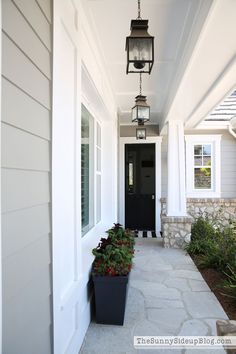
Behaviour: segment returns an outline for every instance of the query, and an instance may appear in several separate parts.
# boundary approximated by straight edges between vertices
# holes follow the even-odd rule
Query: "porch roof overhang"
[[[161,0],[146,0],[143,4],[143,16],[149,19],[150,31],[155,37],[155,63],[151,76],[147,75],[143,78],[143,92],[148,98],[151,108],[151,124],[159,124],[161,134],[163,133],[167,122],[175,119],[183,121],[187,129],[195,128],[236,86],[236,43],[234,38],[235,24],[236,2],[231,0],[187,0],[181,3],[177,0],[165,2]],[[131,106],[138,89],[138,77],[134,74],[126,75],[125,71],[126,65],[124,44],[129,28],[130,19],[135,18],[136,10],[136,0],[129,1],[103,0],[82,0],[88,26],[93,38],[90,42],[94,44],[92,50],[97,52],[104,69],[102,75],[107,84],[114,99],[120,123],[125,125],[131,123]]]
[[[192,129],[198,127],[201,122],[236,88],[236,44],[234,36],[235,28],[235,24],[236,2],[228,1],[221,2],[216,0],[213,4],[202,29],[197,42],[187,66],[179,82],[178,88],[173,99],[166,108],[160,126],[160,130],[164,130],[165,123],[170,120],[176,119],[180,119],[184,122],[186,129]],[[229,125],[221,122],[214,124],[204,124],[204,126],[225,128]]]

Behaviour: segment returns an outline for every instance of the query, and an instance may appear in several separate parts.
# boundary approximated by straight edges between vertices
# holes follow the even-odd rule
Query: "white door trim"
[[[146,140],[137,140],[136,137],[120,137],[120,145],[119,174],[119,222],[123,225],[125,225],[125,144],[155,144],[155,187],[156,191],[155,196],[155,219],[156,233],[159,233],[161,229],[161,222],[160,218],[161,208],[161,201],[160,203],[161,195],[161,147],[162,137],[158,136],[159,137],[147,137]]]

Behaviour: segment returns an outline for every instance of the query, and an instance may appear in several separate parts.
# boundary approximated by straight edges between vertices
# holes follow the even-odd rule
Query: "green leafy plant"
[[[191,241],[187,246],[186,244],[186,249],[190,255],[201,255],[208,254],[212,252],[214,252],[215,244],[214,239],[215,241],[215,229],[207,219],[204,219],[201,215],[195,222],[192,227],[191,234]]]
[[[192,238],[190,243],[186,247],[186,249],[190,255],[197,256],[196,260],[199,267],[204,268],[209,267],[224,271],[229,264],[231,266],[235,264],[236,260],[236,230],[235,223],[232,223],[222,229],[221,227],[216,225],[214,220],[209,220],[209,217],[203,218],[201,215],[192,226]]]
[[[101,238],[98,246],[91,251],[95,257],[93,264],[92,271],[92,275],[100,275],[117,276],[126,275],[130,272],[132,265],[132,260],[134,253],[134,236],[132,232],[128,230],[124,230],[120,224],[114,224],[114,227],[107,231],[109,237],[105,238]]]
[[[124,229],[121,224],[118,223],[113,225],[113,227],[107,231],[108,235],[108,239],[109,237],[115,244],[120,245],[125,245],[128,247],[129,247],[133,248],[134,246],[135,241],[134,240],[134,233],[131,231],[127,229]]]
[[[214,241],[210,240],[212,247],[208,248],[207,247],[207,239],[205,244],[206,248],[202,256],[199,261],[198,265],[203,268],[210,267],[223,271],[226,270],[228,265],[233,266],[236,261],[236,241],[235,228],[231,226],[227,226],[224,230],[216,230],[215,235],[213,240]]]
[[[217,256],[218,260],[217,265],[216,265],[219,269],[224,271],[228,266],[233,268],[236,263],[236,232],[235,224],[232,224],[232,225],[225,227],[224,230],[218,232],[216,242],[218,246],[218,251]]]
[[[206,222],[212,227],[216,230],[218,229],[222,230],[225,226],[222,222],[224,219],[224,209],[223,207],[219,207],[217,210],[217,211],[210,212],[209,213],[207,208],[203,211],[199,210],[198,218],[201,219],[202,219]]]
[[[215,235],[215,229],[211,222],[209,221],[208,217],[205,217],[205,218],[201,216],[195,222],[192,227],[191,234],[191,239],[192,241],[197,240],[214,239]]]
[[[234,267],[228,266],[227,265],[228,271],[223,273],[227,276],[226,282],[225,280],[223,287],[225,290],[227,292],[222,294],[226,296],[232,298],[236,306],[236,264]]]

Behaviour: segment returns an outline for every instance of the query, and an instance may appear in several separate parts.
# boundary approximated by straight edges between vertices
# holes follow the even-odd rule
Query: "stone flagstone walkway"
[[[153,353],[167,354],[171,352],[175,354],[211,354],[215,353],[220,354],[225,353],[224,349],[216,350],[173,349],[159,350],[136,350],[133,346],[133,335],[152,335],[216,335],[216,319],[226,319],[227,316],[218,301],[205,282],[189,256],[183,250],[162,248],[162,239],[136,239],[134,266],[131,273],[130,279],[124,326],[99,325],[94,322],[91,323],[85,338],[80,354],[114,354]]]

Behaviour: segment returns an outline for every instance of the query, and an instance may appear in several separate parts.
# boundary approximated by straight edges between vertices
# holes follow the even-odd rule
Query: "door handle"
[[[152,196],[152,200],[154,200],[155,199],[155,195],[153,194]]]

